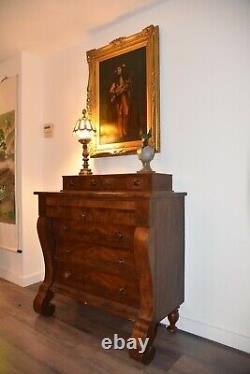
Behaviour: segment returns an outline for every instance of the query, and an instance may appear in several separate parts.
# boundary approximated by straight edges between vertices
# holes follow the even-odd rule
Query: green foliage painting
[[[0,115],[0,222],[5,223],[16,224],[15,203],[15,111],[11,111]]]

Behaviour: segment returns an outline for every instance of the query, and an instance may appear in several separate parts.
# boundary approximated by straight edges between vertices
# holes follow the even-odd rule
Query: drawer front
[[[72,263],[68,263],[57,261],[56,266],[56,282],[68,287],[77,289],[93,295],[100,296],[107,299],[138,307],[139,303],[139,290],[136,282],[131,279],[126,279],[116,275],[112,275],[94,270],[87,269],[82,266],[77,266]]]
[[[99,223],[103,224],[108,223],[113,223],[124,225],[128,225],[135,226],[136,222],[136,218],[135,211],[116,209],[95,208],[83,207],[61,206],[50,206],[46,205],[46,216],[50,217],[59,218],[65,218],[74,220],[78,220],[85,224],[90,223]]]
[[[111,198],[105,198],[105,194],[100,197],[102,198],[96,198],[101,196],[99,194],[95,194],[93,198],[89,198],[85,196],[76,196],[73,194],[68,194],[58,193],[51,196],[46,196],[46,205],[49,207],[55,207],[59,206],[64,207],[87,208],[97,208],[104,209],[128,211],[134,211],[136,208],[136,202],[133,200],[122,200],[124,199],[115,200]]]
[[[113,275],[118,275],[125,279],[131,279],[135,280],[135,263],[133,254],[127,251],[114,248],[110,248],[99,246],[92,245],[84,243],[76,243],[69,247],[66,245],[61,247],[57,249],[56,260],[63,262],[70,265],[74,270],[74,267],[79,268],[84,268],[84,271],[94,270]]]
[[[138,175],[109,175],[81,177],[77,176],[63,177],[63,189],[66,190],[104,191],[109,191],[138,190],[140,191],[145,190],[149,190],[151,187],[151,176],[143,175]]]
[[[97,224],[85,225],[80,221],[75,220],[59,219],[54,219],[53,227],[57,245],[58,248],[65,248],[68,250],[72,250],[76,244],[100,244],[105,246],[118,248],[127,249],[131,250],[133,248],[134,230],[134,226],[128,226],[108,224],[96,225]]]
[[[130,280],[126,280],[120,277],[99,272],[94,271],[90,271],[85,273],[84,278],[84,291],[90,294],[103,297],[111,300],[137,307],[139,306],[139,290],[136,282]]]

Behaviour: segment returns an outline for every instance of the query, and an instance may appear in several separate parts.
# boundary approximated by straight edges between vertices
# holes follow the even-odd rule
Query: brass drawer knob
[[[122,287],[120,288],[119,289],[119,293],[121,294],[125,294],[125,289],[126,288]]]
[[[119,232],[118,233],[117,231],[116,236],[118,239],[119,240],[123,240],[124,238],[124,237],[123,233]]]
[[[138,186],[141,185],[141,180],[137,179],[136,178],[133,182],[134,186]]]
[[[121,260],[120,258],[118,262],[119,264],[120,265],[121,265],[125,264],[125,261],[122,257]]]
[[[81,214],[81,218],[84,219],[86,218],[86,212],[82,212]]]
[[[63,277],[66,279],[69,279],[71,277],[72,273],[70,271],[66,271],[63,273]]]
[[[69,183],[70,186],[74,186],[74,181],[72,180],[70,180]]]
[[[72,251],[71,248],[66,248],[65,250],[65,254],[66,252],[67,254],[71,252]]]

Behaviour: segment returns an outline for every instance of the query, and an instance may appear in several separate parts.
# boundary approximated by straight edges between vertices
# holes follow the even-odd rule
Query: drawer
[[[46,196],[46,206],[53,207],[61,206],[65,207],[86,208],[96,208],[114,210],[128,211],[132,211],[136,210],[136,202],[133,200],[124,200],[122,199],[116,200],[108,198],[105,199],[105,194],[100,197],[97,193],[93,198],[89,198],[85,196],[70,194],[57,193],[52,195]]]
[[[128,249],[132,250],[133,246],[134,234],[134,227],[130,226],[107,224],[98,225],[96,224],[89,225],[85,225],[80,221],[75,220],[59,219],[54,219],[53,225],[57,246],[60,248],[65,248],[72,249],[77,244],[99,244],[111,247],[119,248]]]
[[[137,283],[131,280],[126,280],[120,277],[99,272],[93,271],[89,271],[84,274],[84,291],[87,293],[125,304],[135,307],[139,307],[139,291]]]
[[[94,270],[96,271],[120,276],[125,279],[131,279],[136,280],[135,263],[133,254],[125,250],[110,248],[82,243],[76,243],[69,247],[67,245],[60,247],[57,251],[56,256],[56,260],[63,262],[73,268],[79,268],[84,269],[84,271]]]
[[[80,176],[63,177],[63,189],[66,190],[105,191],[109,191],[138,190],[146,190],[150,189],[151,185],[151,180],[150,176],[139,175],[135,174],[131,175],[114,175],[90,176],[78,177]]]
[[[133,278],[127,279],[117,275],[113,275],[95,270],[86,269],[82,266],[77,266],[73,263],[69,263],[58,261],[56,263],[56,283],[88,293],[96,296],[100,296],[104,298],[126,304],[132,305],[138,308],[139,302],[139,291],[137,283]]]
[[[77,176],[63,176],[63,190],[68,191],[68,190],[77,191],[143,191],[147,191],[172,190],[172,176],[170,175],[160,174],[156,173],[142,174],[134,173],[136,174],[127,174],[105,175]]]
[[[117,224],[135,226],[136,222],[136,216],[135,211],[131,210],[127,210],[117,209],[80,207],[68,206],[52,206],[46,205],[46,216],[50,217],[59,218],[65,218],[73,220],[78,220],[85,224],[90,223],[98,223],[102,224],[115,222]]]

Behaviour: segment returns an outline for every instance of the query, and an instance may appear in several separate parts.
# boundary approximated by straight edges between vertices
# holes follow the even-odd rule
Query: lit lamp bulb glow
[[[91,121],[86,115],[86,110],[85,108],[82,112],[83,116],[79,119],[78,119],[74,128],[73,133],[74,134],[78,137],[79,142],[82,144],[83,148],[83,154],[82,152],[83,160],[83,166],[79,173],[79,175],[88,175],[92,174],[92,172],[88,165],[89,158],[88,145],[92,138],[92,134],[97,131],[93,128]]]
[[[90,140],[92,139],[92,135],[90,131],[85,129],[85,130],[78,131],[75,133],[79,140]]]

